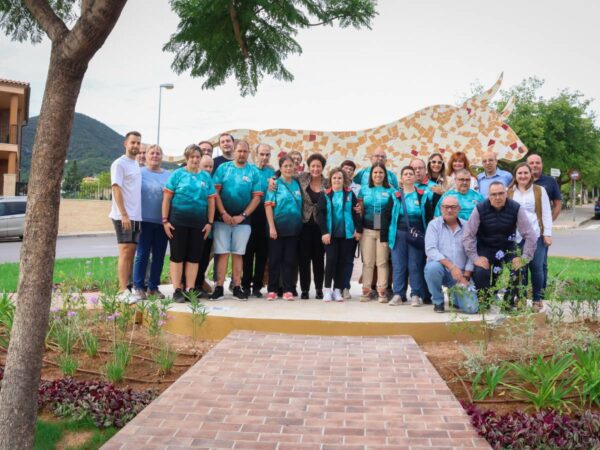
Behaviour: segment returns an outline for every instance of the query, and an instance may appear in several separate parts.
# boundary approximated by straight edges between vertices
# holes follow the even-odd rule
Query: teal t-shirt
[[[390,198],[392,198],[395,189],[391,188],[386,188],[382,186],[378,186],[370,187],[366,184],[361,186],[361,189],[358,195],[358,199],[362,201],[364,210],[363,215],[363,227],[370,229],[374,229],[374,220],[375,214],[382,214]]]
[[[369,186],[369,179],[370,175],[371,167],[367,167],[360,170],[355,176],[353,180],[354,182],[363,186]],[[394,188],[398,189],[398,180],[395,174],[386,168],[389,184]]]
[[[286,183],[281,177],[277,182],[275,191],[268,191],[265,200],[265,206],[272,206],[273,210],[274,220],[278,236],[284,237],[291,236],[298,236],[301,231],[303,222],[302,219],[302,195],[300,185],[296,180],[292,180],[290,183]]]
[[[405,195],[405,201],[408,212],[408,217],[410,225],[421,230],[424,230],[424,226],[423,222],[425,202],[431,195],[431,191],[427,191],[422,194],[420,199],[416,190],[410,193]],[[397,198],[400,203],[400,213],[398,217],[398,229],[406,230],[406,222],[404,218],[404,208],[401,199]]]
[[[208,173],[203,171],[196,173],[191,173],[185,168],[179,168],[172,173],[167,182],[165,189],[174,194],[171,204],[169,220],[173,225],[177,225],[195,228],[202,228],[208,221],[208,198],[216,196],[216,190],[213,181]]]
[[[456,197],[460,206],[460,210],[458,217],[462,220],[468,221],[473,211],[477,204],[486,199],[479,192],[469,189],[466,194],[462,194],[453,188],[442,195],[437,204],[434,215],[436,217],[441,216],[441,204],[445,197],[450,196]]]
[[[227,212],[232,216],[241,215],[252,199],[253,195],[262,195],[260,176],[257,168],[253,165],[246,163],[243,168],[237,167],[233,161],[229,161],[220,165],[213,176],[213,181],[216,188],[219,192],[220,197]],[[219,216],[218,220],[222,220]],[[247,223],[246,219],[243,223]]]
[[[345,238],[345,231],[344,208],[344,192],[342,189],[341,191],[333,192],[332,199],[333,214],[332,215],[332,237],[341,238]]]
[[[264,195],[261,200],[264,204],[266,194],[268,190],[268,185],[269,179],[275,175],[275,171],[271,166],[266,166],[261,169],[255,166],[258,172],[260,179],[260,188]]]

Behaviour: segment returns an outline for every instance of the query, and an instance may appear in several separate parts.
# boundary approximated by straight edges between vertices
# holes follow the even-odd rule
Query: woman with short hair
[[[381,242],[387,242],[392,255],[393,289],[394,296],[389,303],[390,307],[399,305],[406,296],[407,286],[406,280],[408,275],[411,291],[411,305],[417,307],[422,305],[423,295],[428,292],[424,277],[425,257],[424,241],[416,242],[410,240],[413,231],[417,232],[424,236],[428,219],[427,215],[431,208],[432,191],[419,191],[414,187],[415,177],[414,168],[407,166],[401,170],[401,179],[402,189],[396,192],[393,199],[388,202],[382,218],[382,230],[380,236]]]
[[[312,279],[316,292],[315,299],[323,299],[324,266],[325,252],[317,217],[317,206],[323,191],[329,187],[329,183],[323,174],[326,163],[325,157],[319,153],[314,153],[307,159],[308,171],[297,174],[297,180],[301,188],[303,204],[303,224],[299,246],[299,274],[302,299],[308,299],[311,280],[311,264],[312,266]]]
[[[295,170],[295,164],[291,157],[286,155],[279,159],[279,165],[281,174],[274,191],[267,191],[265,202],[265,212],[269,230],[269,280],[267,300],[275,300],[281,283],[283,290],[283,300],[294,301],[294,276],[297,265],[296,259],[299,235],[302,229],[302,197],[300,185],[293,177]]]
[[[140,169],[142,178],[141,199],[142,214],[141,231],[135,257],[133,269],[134,297],[136,301],[143,300],[150,296],[154,296],[158,298],[165,298],[159,289],[160,281],[168,239],[163,227],[161,210],[163,197],[163,190],[172,172],[161,168],[163,156],[162,148],[157,145],[151,145],[146,149],[145,166]],[[147,283],[145,279],[150,255],[153,255]]]
[[[182,277],[185,270],[186,292],[194,288],[195,283],[204,243],[210,233],[214,221],[216,190],[210,174],[200,169],[200,161],[203,153],[198,145],[192,144],[185,149],[184,154],[186,161],[186,166],[178,169],[171,175],[164,190],[162,209],[162,220],[165,232],[170,241],[170,272],[174,289],[173,302],[182,303],[186,300],[182,284]]]
[[[329,177],[330,188],[323,193],[318,204],[318,215],[319,225],[326,254],[324,301],[343,301],[344,277],[346,267],[354,258],[354,242],[361,239],[362,225],[359,214],[355,210],[357,203],[356,195],[348,188],[349,182],[342,169],[338,167],[331,170]]]

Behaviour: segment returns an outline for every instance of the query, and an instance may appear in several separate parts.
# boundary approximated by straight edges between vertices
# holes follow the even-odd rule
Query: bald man
[[[482,163],[484,170],[484,172],[478,175],[477,178],[479,185],[479,192],[487,199],[489,187],[493,182],[501,182],[506,188],[512,181],[512,174],[497,167],[498,162],[497,160],[497,156],[494,152],[488,151],[483,154],[482,159]]]
[[[361,186],[366,185],[368,186],[371,168],[372,167],[367,167],[360,170],[354,177],[353,181]],[[386,164],[387,156],[385,150],[382,146],[378,146],[373,152],[371,156],[371,164],[379,163]],[[395,174],[388,169],[386,169],[390,185],[397,189],[398,189],[398,180]]]

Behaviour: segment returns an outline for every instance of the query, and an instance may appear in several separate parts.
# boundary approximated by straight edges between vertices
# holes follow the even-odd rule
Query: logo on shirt
[[[385,198],[389,197],[389,193],[385,192],[384,191],[381,195],[383,196],[381,197],[387,197]]]
[[[206,187],[206,184],[203,180],[200,184],[200,185],[202,188]]]
[[[243,176],[242,179],[243,182],[249,182],[250,180],[248,176]]]
[[[301,196],[301,192],[298,190],[296,190],[295,193],[296,196]]]
[[[418,199],[416,200],[414,200],[414,204],[417,206],[421,205],[420,204]]]

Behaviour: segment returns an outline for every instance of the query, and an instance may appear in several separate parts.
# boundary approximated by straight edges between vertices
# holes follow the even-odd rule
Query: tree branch
[[[240,26],[233,0],[231,0],[229,6],[229,12],[232,23],[234,34],[240,48],[242,52],[244,59],[249,59],[249,52],[246,44],[241,33]]]
[[[46,0],[23,0],[23,2],[28,9],[52,42],[56,42],[68,34],[69,30],[63,21],[57,16],[52,8]]]
[[[85,8],[82,8],[81,15],[68,35],[61,50],[64,57],[72,61],[76,61],[86,65],[94,55],[102,46],[114,27],[127,1],[128,0],[96,0],[84,2]]]
[[[305,25],[311,27],[324,25],[329,24],[334,21],[338,19],[344,18],[346,16],[345,14],[341,14],[341,15],[331,17],[331,18],[322,22],[316,23],[312,23],[306,22]]]

